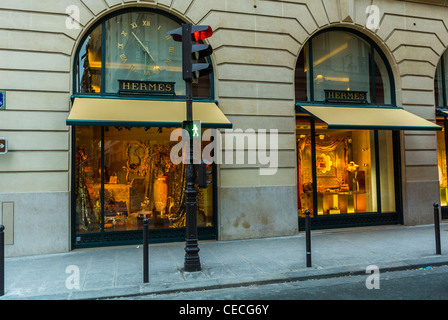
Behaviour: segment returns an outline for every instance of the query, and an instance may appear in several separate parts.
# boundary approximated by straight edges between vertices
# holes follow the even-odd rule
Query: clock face
[[[132,12],[117,16],[106,21],[106,92],[118,92],[118,80],[161,81],[167,81],[176,82],[176,94],[182,94],[183,89],[181,55],[181,43],[173,40],[171,36],[167,35],[167,31],[178,28],[179,24],[165,16],[150,12]]]

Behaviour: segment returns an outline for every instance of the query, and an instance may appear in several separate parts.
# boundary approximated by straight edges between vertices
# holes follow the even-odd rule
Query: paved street
[[[389,226],[313,231],[311,236],[312,252],[312,267],[306,267],[305,236],[302,232],[296,236],[232,241],[203,241],[199,243],[202,268],[201,272],[184,272],[183,267],[186,243],[154,244],[149,247],[149,283],[143,283],[142,262],[142,245],[136,246],[80,250],[64,253],[23,257],[13,257],[5,259],[5,294],[0,300],[33,299],[69,300],[82,299],[95,299],[121,297],[132,297],[138,295],[171,293],[181,291],[195,291],[296,281],[301,280],[301,285],[312,279],[361,275],[361,280],[365,275],[367,266],[372,265],[378,266],[382,277],[387,271],[448,265],[448,223],[441,223],[442,255],[435,255],[434,226]],[[323,293],[316,292],[316,297],[320,297]]]
[[[369,275],[345,276],[322,279],[312,279],[304,281],[295,281],[261,285],[253,285],[241,287],[195,291],[166,294],[155,294],[135,296],[125,298],[131,300],[334,300],[440,300],[448,300],[448,265],[439,267],[432,267],[380,273],[378,283],[378,288],[373,287],[367,288],[366,281],[372,285],[374,280],[370,281]]]

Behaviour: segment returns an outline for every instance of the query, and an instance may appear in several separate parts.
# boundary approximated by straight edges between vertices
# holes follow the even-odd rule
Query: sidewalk
[[[312,255],[312,268],[306,268],[305,233],[288,237],[234,241],[203,241],[199,242],[202,271],[193,273],[183,272],[184,250],[185,243],[158,244],[150,245],[149,252],[149,283],[143,284],[142,263],[142,246],[88,249],[57,254],[23,257],[5,258],[5,294],[0,300],[33,299],[91,299],[177,291],[236,286],[252,284],[305,279],[353,274],[365,274],[366,267],[373,264],[379,267],[381,272],[389,270],[423,267],[448,264],[448,223],[440,223],[442,255],[435,255],[435,238],[433,225],[417,226],[388,226],[347,229],[312,231],[311,239]],[[79,289],[67,288],[66,281],[73,278],[74,272],[65,273],[68,266],[76,266],[79,271]]]

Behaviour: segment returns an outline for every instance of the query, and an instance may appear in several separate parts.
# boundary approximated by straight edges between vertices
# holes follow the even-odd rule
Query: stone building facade
[[[132,8],[158,9],[187,23],[211,25],[215,34],[205,41],[215,49],[212,55],[214,96],[219,108],[232,123],[235,129],[278,129],[278,169],[274,175],[259,175],[260,164],[222,164],[217,167],[216,193],[217,197],[216,240],[226,240],[293,235],[299,232],[298,217],[295,73],[297,61],[305,45],[316,33],[333,28],[344,28],[358,32],[370,39],[384,54],[393,74],[396,106],[431,122],[436,119],[434,85],[435,70],[448,45],[448,3],[444,1],[338,0],[305,1],[257,0],[47,0],[41,1],[5,0],[0,5],[0,90],[5,92],[5,108],[0,111],[0,136],[8,139],[8,153],[0,155],[0,208],[2,220],[6,227],[6,254],[10,256],[64,252],[72,249],[72,183],[73,168],[72,129],[66,122],[72,107],[75,56],[83,38],[95,23],[114,12]],[[399,186],[402,202],[400,215],[405,226],[432,223],[432,204],[440,198],[439,187],[436,132],[429,130],[399,130],[401,169]],[[371,5],[378,9],[378,16],[372,16]],[[71,5],[77,8],[77,16],[70,11]]]

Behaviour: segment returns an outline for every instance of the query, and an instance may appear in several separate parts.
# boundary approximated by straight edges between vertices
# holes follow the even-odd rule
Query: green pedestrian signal
[[[194,120],[196,121],[184,121],[183,124],[183,129],[184,129],[188,132],[190,139],[195,140],[201,140],[201,122],[198,120]]]

